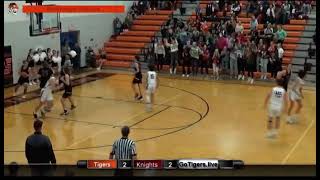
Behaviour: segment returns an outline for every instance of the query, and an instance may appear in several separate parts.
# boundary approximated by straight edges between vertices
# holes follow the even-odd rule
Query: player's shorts
[[[29,79],[27,76],[26,78],[21,76],[18,80],[18,84],[21,85],[26,84],[24,83],[29,83]]]
[[[71,96],[72,96],[72,92],[64,92],[62,96],[63,98],[67,98]]]
[[[289,90],[288,95],[289,93],[289,97],[291,101],[301,100],[301,96],[297,93],[295,91]]]
[[[268,111],[270,112],[268,112],[269,114],[268,113],[269,117],[275,118],[276,117],[280,117],[282,112],[282,109],[278,108],[272,108],[270,106]]]
[[[43,102],[49,101],[53,101],[53,96],[52,91],[50,91],[42,89],[41,92],[41,96],[40,101]]]
[[[142,82],[142,74],[140,73],[136,73],[134,78],[133,79],[132,83],[135,84],[141,84]]]
[[[155,93],[156,87],[155,85],[148,85],[147,90],[146,88],[147,93],[152,94],[150,93]]]

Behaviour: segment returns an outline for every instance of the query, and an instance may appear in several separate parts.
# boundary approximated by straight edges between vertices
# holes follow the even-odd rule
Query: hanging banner
[[[4,86],[12,85],[13,84],[13,80],[12,63],[12,55],[11,46],[5,46],[4,49]]]

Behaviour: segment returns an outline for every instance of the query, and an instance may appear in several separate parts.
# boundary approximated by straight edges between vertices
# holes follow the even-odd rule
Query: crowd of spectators
[[[249,1],[246,6],[241,5],[238,1],[214,1],[205,8],[200,8],[200,4],[195,10],[196,18],[190,18],[186,23],[179,19],[173,18],[161,30],[162,37],[157,39],[154,43],[154,60],[150,61],[155,64],[160,72],[164,63],[170,65],[170,74],[176,74],[175,68],[178,64],[182,66],[182,77],[189,77],[190,75],[197,76],[199,67],[201,74],[209,74],[208,68],[212,69],[214,79],[219,79],[220,74],[228,77],[245,80],[245,72],[248,72],[248,83],[254,83],[254,72],[262,72],[261,79],[267,79],[267,72],[271,72],[271,78],[276,78],[277,72],[282,70],[282,64],[284,53],[282,45],[288,33],[283,29],[282,25],[286,24],[292,19],[308,19],[308,14],[311,10],[311,1]],[[249,31],[247,32],[238,16],[246,8],[247,16],[251,18],[249,25]],[[218,12],[223,12],[223,17],[218,17]],[[260,23],[263,25],[263,29],[259,28]],[[228,11],[231,15],[227,16]]]
[[[132,24],[136,17],[144,14],[148,10],[172,10],[176,8],[177,6],[177,1],[175,0],[162,1],[158,0],[137,0],[139,1],[134,1],[133,4],[129,10],[123,22],[117,17],[115,18],[113,23],[114,29],[114,35],[118,35],[122,32],[127,31]]]

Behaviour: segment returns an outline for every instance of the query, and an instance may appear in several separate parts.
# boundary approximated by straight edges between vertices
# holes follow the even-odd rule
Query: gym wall
[[[113,34],[113,21],[116,16],[123,21],[127,11],[132,5],[133,1],[44,1],[43,5],[47,4],[64,5],[126,5],[126,12],[121,14],[116,14],[110,13],[106,14],[92,13],[60,13],[60,19],[62,28],[62,32],[68,32],[71,26],[73,30],[80,31],[80,35],[79,39],[81,48],[82,50],[80,67],[85,66],[85,47],[92,46],[96,49],[103,47],[104,42]],[[46,35],[34,36],[29,35],[30,16],[22,12],[22,7],[25,3],[25,1],[4,1],[4,46],[11,46],[12,50],[13,67],[13,82],[16,83],[19,77],[18,72],[23,60],[25,59],[30,48],[35,48],[40,47],[60,50],[60,34],[58,33]],[[19,12],[15,15],[8,13],[8,6],[11,2],[15,2],[19,8]],[[93,41],[89,40],[93,39]]]

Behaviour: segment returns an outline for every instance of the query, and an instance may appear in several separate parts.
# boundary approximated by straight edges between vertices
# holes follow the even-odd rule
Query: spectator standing
[[[279,43],[278,42],[277,49],[277,54],[278,56],[277,57],[281,64],[282,64],[283,61],[284,49],[283,49],[281,44]]]
[[[114,35],[119,35],[121,31],[122,24],[119,18],[117,17],[116,17],[113,22],[114,31]]]
[[[182,77],[184,77],[186,75],[188,78],[190,74],[190,69],[191,59],[190,52],[191,46],[190,41],[187,41],[187,44],[183,47],[182,60],[183,60],[182,64],[183,72]],[[185,69],[187,66],[187,70]]]
[[[261,79],[266,80],[267,78],[268,63],[270,58],[269,59],[269,54],[267,53],[267,49],[265,45],[263,45],[263,47],[261,49],[261,61],[260,59],[261,63]]]
[[[292,7],[290,3],[287,2],[289,1],[285,1],[283,5],[282,4],[284,11],[285,9],[285,23],[284,21],[285,25],[288,21],[290,17],[291,19],[291,9]]]
[[[256,68],[258,72],[263,71],[259,68],[261,68],[261,61],[262,51],[264,47],[263,39],[259,39],[259,42],[257,48],[257,53],[256,64]]]
[[[209,48],[208,50],[207,45],[204,45],[202,49],[203,54],[202,55],[200,67],[201,67],[201,74],[203,74],[203,67],[205,70],[207,75],[209,74],[208,72],[208,68],[210,55]]]
[[[274,79],[276,78],[277,74],[277,64],[275,56],[275,54],[273,51],[271,54],[270,52],[269,60],[271,71],[271,78]]]
[[[237,21],[239,22],[236,24],[235,30],[236,34],[242,34],[244,29],[243,25],[242,25],[241,21]]]
[[[266,17],[268,22],[272,24],[276,23],[275,22],[275,9],[273,5],[271,4],[270,3],[269,7],[266,12],[267,17]]]
[[[253,43],[249,43],[249,46],[248,44],[245,54],[245,58],[247,59],[247,63],[248,79],[248,83],[253,84],[254,80],[255,61],[256,57],[255,55],[256,51],[256,47],[254,47],[254,41]]]
[[[271,28],[271,23],[268,23],[267,27],[264,29],[264,34],[267,44],[271,43],[269,42],[273,40],[274,32],[272,26]]]
[[[255,16],[253,15],[250,22],[250,31],[253,32],[257,31],[258,27],[258,22]]]
[[[122,137],[114,142],[110,153],[109,158],[110,159],[122,160],[123,159],[132,161],[137,159],[137,155],[135,143],[134,141],[128,138],[130,132],[130,128],[128,126],[124,126],[121,130]],[[116,175],[132,175],[132,170],[124,171],[117,170],[115,174]]]
[[[193,76],[196,76],[198,72],[199,61],[199,57],[201,53],[202,53],[200,48],[198,47],[196,42],[193,42],[192,46],[190,50],[191,61],[192,65],[192,72]]]
[[[221,53],[221,56],[222,70],[224,73],[227,73],[229,70],[230,54],[230,53],[227,47],[224,47]]]
[[[43,135],[42,132],[42,121],[39,120],[35,120],[33,124],[33,125],[35,132],[27,138],[25,145],[25,154],[29,165],[42,163],[40,164],[44,164],[47,166],[31,166],[31,171],[33,176],[38,175],[42,176],[42,175],[46,176],[51,175],[50,172],[51,168],[48,164],[55,164],[56,162],[55,154],[54,153],[51,142],[48,136]]]
[[[230,49],[230,74],[231,78],[237,78],[238,74],[238,68],[237,55],[235,47],[235,43]]]
[[[273,41],[271,41],[269,47],[268,48],[268,52],[271,56],[272,53],[275,53],[275,49],[276,51],[275,46],[275,45]]]
[[[219,50],[220,53],[225,47],[228,47],[228,42],[226,38],[221,34],[223,33],[219,33],[219,37],[216,43],[217,47]]]
[[[165,48],[163,44],[162,40],[159,40],[157,44],[155,44],[155,49],[156,61],[157,69],[158,71],[162,70],[163,65],[164,61],[165,53]]]
[[[236,50],[238,66],[239,73],[238,74],[238,80],[242,79],[243,81],[245,78],[245,74],[244,74],[246,66],[246,61],[244,57],[243,59],[244,52],[244,48],[240,42],[241,41],[238,41],[235,46]]]
[[[219,72],[220,58],[220,54],[218,49],[215,49],[215,50],[212,57],[212,61],[213,73],[213,77],[215,80],[219,80]]]
[[[235,14],[233,15],[238,16],[241,11],[241,7],[239,2],[240,1],[236,0],[235,3],[232,4],[231,9],[232,14]]]
[[[154,49],[153,51],[152,47],[149,47],[149,48],[145,50],[145,59],[148,64],[148,66],[154,66],[155,64]]]
[[[235,29],[232,24],[230,20],[229,19],[226,23],[225,28],[226,26],[226,33],[228,36],[232,35],[232,34],[235,30]]]
[[[196,15],[196,19],[198,19],[200,16],[201,10],[200,3],[196,6],[195,11]]]
[[[86,53],[86,65],[90,68],[94,68],[96,67],[96,63],[95,59],[96,61],[96,56],[92,48],[93,47],[89,47]]]
[[[283,44],[284,41],[287,35],[286,31],[282,28],[282,25],[278,25],[278,29],[276,33],[277,37],[277,43],[279,43]]]
[[[171,37],[171,43],[166,42],[166,46],[170,47],[170,54],[171,58],[170,65],[170,74],[176,74],[176,67],[178,64],[178,44],[177,40],[173,37],[172,39]]]
[[[54,74],[58,75],[59,73],[60,75],[61,69],[61,57],[59,55],[59,51],[53,50],[53,55],[52,60],[53,62],[52,67],[54,71]]]

